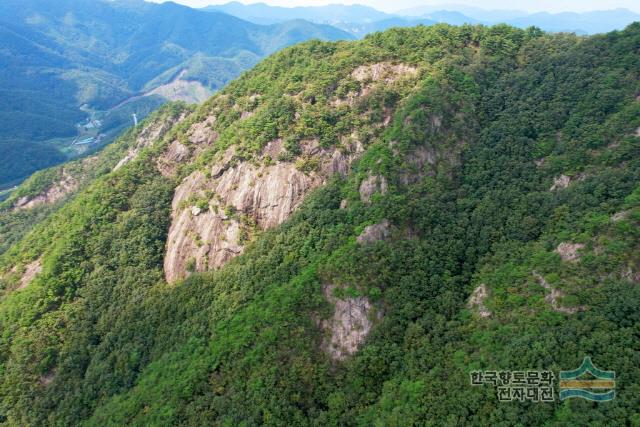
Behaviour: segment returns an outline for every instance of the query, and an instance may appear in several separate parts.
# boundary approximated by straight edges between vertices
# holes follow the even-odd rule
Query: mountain
[[[627,9],[618,9],[586,12],[578,13],[574,12],[552,13],[547,12],[533,13],[517,10],[487,10],[466,5],[451,4],[434,6],[424,6],[398,11],[397,15],[409,17],[421,17],[457,25],[465,23],[481,23],[489,25],[504,23],[521,28],[526,28],[530,26],[536,26],[546,31],[557,32],[575,32],[581,34],[596,34],[621,29],[634,22],[640,20],[640,15]]]
[[[530,26],[536,26],[547,31],[562,32],[574,32],[588,34],[602,33],[622,28],[635,21],[640,21],[640,15],[625,9],[614,9],[616,10],[597,11],[581,13],[575,13],[567,12],[554,14],[543,12],[506,20],[508,24],[523,28]]]
[[[521,10],[506,10],[486,9],[470,6],[467,4],[450,4],[446,3],[432,6],[425,5],[401,10],[396,13],[401,16],[414,17],[424,16],[442,11],[455,11],[478,21],[487,23],[490,22],[502,22],[530,15],[528,12]]]
[[[431,13],[427,13],[423,15],[423,17],[434,21],[440,23],[447,23],[453,25],[476,24],[482,22],[478,20],[465,15],[459,12],[455,11],[442,10],[438,10]]]
[[[637,390],[640,379],[640,160],[640,24],[603,35],[585,37],[506,27],[436,25],[377,32],[355,42],[308,41],[273,54],[199,106],[170,102],[97,155],[33,175],[0,206],[0,420],[9,425],[469,425],[633,425],[637,419]],[[598,369],[616,374],[600,387],[615,384],[615,398],[607,403],[576,398],[559,401],[560,372],[578,369],[587,356]],[[534,402],[543,390],[552,402]]]
[[[232,2],[224,4],[208,6],[202,10],[226,13],[258,24],[270,24],[292,19],[304,19],[318,23],[330,24],[360,38],[370,33],[394,27],[406,27],[418,25],[431,25],[435,23],[446,23],[454,25],[473,24],[495,25],[502,22],[520,28],[536,26],[546,31],[557,32],[574,32],[580,34],[595,34],[623,28],[633,22],[640,20],[640,15],[625,9],[620,9],[579,13],[570,12],[560,13],[529,13],[518,10],[487,10],[466,5],[448,4],[433,6],[421,6],[402,10],[394,14],[387,14],[366,6],[358,5],[337,5],[302,7],[286,7],[270,6],[264,3],[246,4]]]
[[[348,39],[353,37],[335,28],[297,20],[263,27],[222,13],[207,13],[171,3],[153,4],[138,0],[125,1],[89,0],[5,0],[0,5],[0,153],[3,159],[11,159],[0,171],[0,186],[67,157],[94,150],[104,145],[131,123],[134,111],[140,119],[168,99],[200,102],[265,56],[285,46],[313,38],[327,40]]]
[[[234,1],[225,4],[208,6],[202,9],[206,11],[223,12],[255,23],[268,24],[280,23],[289,20],[303,19],[309,21],[334,25],[340,23],[364,24],[387,19],[393,16],[367,6],[356,4],[352,5],[332,4],[323,6],[289,7],[272,6],[262,3],[244,4]]]
[[[455,12],[440,11],[429,16],[421,17],[404,17],[384,13],[363,5],[336,5],[297,7],[285,7],[271,6],[263,3],[247,4],[236,2],[225,3],[227,4],[206,6],[203,11],[223,12],[255,23],[266,24],[278,23],[292,19],[305,19],[316,23],[329,24],[359,38],[363,37],[372,32],[382,31],[394,27],[409,27],[419,25],[432,25],[439,22],[444,22],[453,24],[476,23],[477,21]]]

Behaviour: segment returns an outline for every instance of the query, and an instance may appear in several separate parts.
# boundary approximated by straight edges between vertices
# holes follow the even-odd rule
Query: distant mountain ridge
[[[0,168],[0,186],[43,167],[60,162],[66,157],[104,145],[127,124],[132,123],[131,114],[136,112],[140,118],[159,106],[166,98],[191,101],[201,101],[264,57],[288,45],[314,38],[325,40],[351,39],[351,35],[332,27],[298,20],[274,25],[258,25],[223,13],[207,13],[173,3],[154,4],[139,0],[55,0],[5,0],[0,5],[0,140],[0,157],[15,160]],[[76,124],[87,121],[91,131],[79,132]],[[91,139],[89,144],[76,143]],[[153,90],[168,85],[161,90]]]
[[[546,31],[588,34],[621,29],[631,22],[640,20],[640,15],[625,9],[579,13],[529,13],[517,10],[485,10],[464,5],[424,6],[389,14],[364,5],[333,5],[286,8],[259,3],[246,5],[232,2],[196,10],[170,2],[157,4],[139,0],[5,0],[0,6],[0,152],[3,158],[9,159],[0,171],[0,190],[38,170],[84,153],[93,151],[108,143],[131,122],[133,112],[141,119],[168,99],[195,102],[203,100],[264,57],[283,47],[312,38],[327,40],[350,39],[390,28],[447,23],[454,25],[506,23],[521,28],[536,26]]]
[[[579,34],[592,34],[622,29],[631,23],[640,20],[640,15],[627,9],[606,10],[578,13],[574,12],[552,13],[530,13],[520,10],[488,10],[460,4],[449,4],[430,6],[422,6],[401,10],[393,14],[382,12],[368,6],[358,5],[338,5],[295,7],[270,6],[264,3],[243,4],[236,1],[224,4],[208,6],[202,10],[223,12],[255,23],[278,23],[284,20],[303,17],[314,22],[331,24],[356,36],[361,37],[371,32],[384,30],[393,26],[406,27],[420,24],[429,25],[436,23],[447,23],[452,25],[473,24],[481,24],[490,25],[504,23],[521,28],[536,26],[546,31],[559,32],[575,32]]]
[[[235,1],[219,5],[210,5],[201,10],[222,12],[237,16],[241,16],[248,21],[266,24],[272,24],[294,19],[305,19],[313,22],[330,23],[348,22],[358,24],[369,23],[386,19],[393,16],[370,7],[356,4],[352,5],[332,4],[324,6],[311,6],[289,7],[272,6],[264,3],[245,4]]]
[[[284,7],[276,6],[271,6],[265,3],[244,4],[235,1],[224,4],[208,6],[202,9],[209,12],[223,12],[258,24],[274,24],[293,19],[305,19],[316,23],[332,25],[357,37],[363,37],[367,34],[378,31],[383,31],[392,27],[409,27],[419,25],[432,25],[441,21],[427,17],[403,17],[379,11],[371,7],[357,4],[351,5],[334,4],[323,6]]]
[[[623,28],[632,22],[640,20],[640,15],[632,12],[626,9],[616,9],[581,13],[567,12],[553,14],[545,12],[537,13],[512,19],[507,21],[508,24],[518,27],[524,27],[535,25],[548,31],[559,32],[573,32],[591,34],[596,33],[600,33]]]

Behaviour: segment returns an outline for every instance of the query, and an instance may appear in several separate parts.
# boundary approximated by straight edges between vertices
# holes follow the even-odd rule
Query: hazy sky
[[[454,4],[461,4],[478,7],[485,9],[515,9],[529,11],[547,11],[551,12],[570,11],[604,10],[618,8],[626,8],[640,13],[640,0],[634,0],[479,0],[475,1],[469,0],[454,0],[450,1],[444,0],[371,0],[351,1],[329,0],[256,0],[252,1],[242,0],[241,3],[252,3],[263,2],[273,5],[286,6],[321,5],[333,3],[354,4],[365,4],[387,12],[394,12],[398,10],[423,5]],[[231,0],[172,0],[193,7],[201,7],[212,4],[226,3]],[[165,0],[151,0],[159,3]]]

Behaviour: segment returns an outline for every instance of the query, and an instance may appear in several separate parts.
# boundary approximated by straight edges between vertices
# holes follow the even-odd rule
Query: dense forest
[[[168,100],[178,99],[199,102],[254,65],[262,58],[286,46],[310,39],[332,40],[347,39],[353,37],[337,28],[302,21],[288,22],[269,26],[257,25],[225,14],[204,12],[169,2],[158,4],[141,0],[4,0],[0,4],[0,156],[7,160],[0,171],[0,188],[13,181],[23,179],[34,172],[77,156],[83,147],[71,144],[80,131],[76,125],[99,119],[98,133],[104,136],[89,148],[94,151],[110,142],[131,123],[131,114],[136,113],[141,118]],[[164,87],[160,93],[152,91]]]
[[[96,168],[76,164],[78,185],[51,204],[24,207],[58,184],[64,173],[57,169],[33,177],[0,207],[0,421],[10,425],[317,425],[450,425],[640,425],[640,24],[633,24],[622,31],[588,37],[496,26],[421,26],[372,34],[357,42],[306,42],[275,53],[196,109],[171,103],[96,156]],[[558,371],[576,369],[587,355],[599,368],[616,372],[616,398],[606,403],[572,399],[552,402],[499,402],[494,387],[470,385],[471,371]],[[247,187],[258,188],[277,167],[304,182],[319,182],[281,223],[263,227],[261,212],[230,202],[210,184],[236,170],[261,171]],[[194,257],[185,261],[184,279],[168,280],[167,261],[177,220],[185,209],[188,222],[214,213],[222,225],[239,224],[237,255],[213,268],[200,258],[200,247],[215,247],[190,229]],[[346,334],[359,340],[332,348],[337,326],[331,322],[346,305],[362,318]],[[333,159],[354,159],[341,173],[325,174],[326,152]],[[187,187],[196,177],[206,184],[202,191]],[[189,197],[177,199],[184,188],[193,189]],[[149,131],[167,122],[172,125],[157,132]],[[272,156],[277,141],[283,149]]]

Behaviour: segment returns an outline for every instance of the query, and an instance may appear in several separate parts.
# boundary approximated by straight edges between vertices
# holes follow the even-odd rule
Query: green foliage
[[[309,42],[286,50],[261,63],[168,132],[164,140],[118,171],[100,176],[0,256],[2,272],[42,256],[43,272],[25,289],[5,292],[0,303],[0,417],[13,424],[42,425],[547,425],[632,424],[637,421],[639,370],[638,349],[640,238],[640,138],[630,135],[637,124],[637,110],[640,27],[587,39],[505,27],[439,26],[375,33],[357,44]],[[281,137],[291,160],[311,174],[317,166],[301,155],[304,144],[314,141],[321,147],[338,147],[355,130],[367,149],[348,176],[335,178],[308,196],[302,206],[281,227],[257,233],[247,214],[225,206],[225,214],[241,221],[246,252],[216,271],[190,275],[185,281],[168,286],[163,280],[163,259],[174,182],[157,175],[154,160],[168,141],[182,138],[191,124],[215,114],[216,143],[180,172],[209,167],[233,144],[239,161],[258,161],[265,144]],[[599,367],[619,373],[615,401],[598,405],[574,399],[550,404],[498,403],[493,388],[469,386],[470,370],[574,369],[587,354]],[[337,285],[333,298],[369,298],[373,329],[357,353],[341,361],[332,360],[322,348],[330,332],[320,327],[335,310],[323,293],[328,284]],[[331,102],[357,88],[350,74],[357,66],[388,61],[417,66],[417,78],[391,83],[350,106],[332,106]],[[391,222],[390,238],[367,245],[356,243],[356,235],[384,218]],[[384,177],[389,186],[365,204],[359,197],[360,183],[370,175]],[[473,289],[483,282],[490,292],[484,303],[491,317],[481,317],[466,303]],[[555,248],[562,242],[583,243],[576,262],[562,261]],[[538,275],[561,294],[556,306],[550,304]],[[560,174],[574,177],[566,188],[549,189]],[[386,131],[379,126],[384,114],[394,114]],[[574,314],[558,311],[558,307],[576,307]]]
[[[141,118],[168,100],[157,95],[143,96],[154,89],[179,79],[203,84],[207,91],[214,92],[255,64],[262,58],[284,47],[309,39],[335,40],[352,38],[349,34],[333,27],[299,21],[267,26],[256,25],[225,14],[211,13],[174,4],[160,5],[137,2],[89,2],[85,0],[65,0],[54,3],[43,0],[5,0],[0,5],[0,16],[4,18],[0,27],[0,108],[0,155],[9,160],[0,171],[0,186],[24,178],[38,170],[61,163],[68,158],[59,151],[62,138],[67,151],[75,151],[70,142],[77,134],[76,124],[83,122],[90,116],[104,121],[100,131],[106,144],[131,123],[131,115],[134,111]]]
[[[318,170],[319,166],[319,160],[314,157],[302,157],[295,161],[295,168],[303,172],[308,173]]]
[[[139,137],[147,126],[159,128],[177,120],[180,115],[189,111],[189,107],[179,103],[171,103],[164,106],[141,123],[137,129],[130,129],[122,134],[115,142],[100,152],[99,156],[72,161],[60,166],[47,169],[35,173],[16,189],[7,200],[0,202],[0,254],[5,252],[9,247],[20,239],[35,225],[62,206],[65,201],[76,194],[98,177],[111,172],[117,163],[126,155],[128,151],[136,146]],[[44,203],[32,208],[24,210],[16,210],[15,207],[20,199],[31,200],[44,194],[64,181],[71,183],[67,185],[67,192],[62,198],[51,203]],[[160,137],[165,135],[161,132]]]

